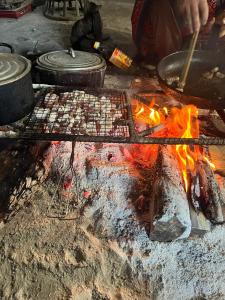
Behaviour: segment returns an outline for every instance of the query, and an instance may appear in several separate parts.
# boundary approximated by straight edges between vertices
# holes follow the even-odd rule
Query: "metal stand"
[[[73,21],[80,18],[83,14],[80,12],[84,12],[86,9],[88,4],[88,0],[46,0],[43,11],[43,14],[48,18],[59,21]]]

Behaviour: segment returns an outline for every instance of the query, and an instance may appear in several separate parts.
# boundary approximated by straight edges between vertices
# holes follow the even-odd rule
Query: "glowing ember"
[[[191,138],[199,138],[199,130],[198,111],[196,107],[192,105],[188,105],[181,108],[173,108],[169,111],[167,107],[160,109],[155,109],[155,99],[148,106],[141,103],[134,99],[133,105],[134,119],[152,127],[160,124],[164,125],[165,128],[151,135],[153,137],[160,137]],[[194,176],[196,171],[196,162],[203,160],[213,169],[215,169],[215,165],[205,156],[202,153],[200,146],[177,145],[174,147],[174,151],[177,156],[183,177],[185,192],[189,190],[189,174]],[[130,156],[135,157],[135,160],[140,162],[142,161],[145,166],[151,166],[156,158],[157,146],[147,145],[134,146]],[[145,163],[149,159],[149,164]],[[136,159],[139,155],[141,158]]]

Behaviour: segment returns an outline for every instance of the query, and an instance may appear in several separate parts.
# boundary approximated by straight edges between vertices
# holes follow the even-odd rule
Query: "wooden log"
[[[189,206],[191,222],[191,236],[203,236],[203,235],[211,230],[211,225],[210,221],[206,218],[202,211],[196,211],[191,203],[190,202]]]
[[[186,193],[184,189],[181,173],[176,156],[174,154],[174,146],[160,146],[158,158],[154,167],[153,170],[154,181],[151,195],[150,210],[151,214],[150,221],[150,238],[151,240],[168,242],[174,240],[189,237],[191,230],[191,222],[188,202]]]
[[[191,236],[201,236],[203,235],[211,229],[211,224],[210,222],[203,213],[200,206],[199,200],[201,192],[200,189],[200,183],[199,176],[196,172],[192,173],[192,175],[190,171],[189,178],[189,190],[187,194],[189,203],[190,215],[192,227],[191,232]]]
[[[220,188],[213,172],[209,165],[203,162],[198,162],[198,166],[197,173],[199,174],[200,186],[200,194],[199,201],[201,208],[203,211],[205,215],[212,223],[216,224],[220,224],[225,222],[225,200],[221,188]]]

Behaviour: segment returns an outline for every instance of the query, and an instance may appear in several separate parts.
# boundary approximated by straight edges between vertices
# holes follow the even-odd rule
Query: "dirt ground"
[[[14,207],[19,211],[5,224],[0,222],[0,300],[11,300],[118,300],[225,300],[225,226],[218,226],[203,237],[166,243],[151,242],[144,226],[139,220],[136,211],[130,202],[129,195],[138,179],[134,171],[127,171],[127,166],[121,163],[125,159],[118,145],[103,145],[94,149],[92,144],[76,144],[75,155],[77,159],[78,186],[74,187],[70,212],[66,220],[58,218],[68,207],[68,199],[63,195],[56,199],[55,194],[61,172],[65,171],[64,161],[68,161],[71,144],[67,143],[60,146],[52,145],[51,152],[55,153],[48,177],[43,183],[33,186],[30,193]],[[32,49],[39,40],[39,50],[46,51],[65,48],[69,45],[68,39],[72,23],[58,23],[42,17],[41,9],[37,8],[34,12],[17,20],[0,20],[2,30],[0,34],[1,40],[12,44],[20,54]],[[130,28],[130,17],[133,5],[132,1],[118,1],[109,0],[103,1],[102,14],[106,29],[124,50],[132,54],[135,50],[131,43]],[[131,78],[121,75],[116,77],[107,75],[106,86],[128,88]],[[103,167],[93,166],[87,169],[86,160],[88,156],[105,163]],[[114,164],[105,159],[110,150],[116,154],[118,164]],[[91,191],[91,197],[87,200],[83,195],[83,191]]]

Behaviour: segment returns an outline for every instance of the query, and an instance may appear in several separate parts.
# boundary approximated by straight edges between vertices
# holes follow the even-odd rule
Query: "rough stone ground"
[[[82,158],[79,162],[79,187],[75,189],[79,197],[74,200],[75,206],[71,211],[70,220],[61,220],[51,217],[56,213],[61,214],[67,203],[64,197],[54,199],[57,183],[59,164],[68,158],[70,143],[60,147],[54,146],[57,154],[50,172],[50,177],[44,184],[34,187],[31,195],[19,209],[18,213],[6,224],[0,223],[0,299],[37,300],[53,299],[98,300],[126,300],[130,299],[145,300],[192,300],[196,299],[225,300],[225,226],[218,226],[202,238],[192,239],[165,244],[150,241],[145,229],[129,199],[129,194],[135,186],[137,176],[134,171],[128,176],[127,167],[122,164],[115,165],[106,159],[107,152],[114,151],[118,163],[124,160],[119,147],[114,145],[91,152],[92,145],[77,145],[75,154]],[[38,38],[42,49],[64,48],[68,43],[70,24],[58,23],[44,19],[38,10],[18,20],[0,20],[2,30],[0,35],[2,41],[13,43],[20,52],[30,50]],[[132,5],[128,2],[108,1],[103,8],[108,30],[125,45],[129,45],[130,28],[129,21]],[[106,165],[98,169],[94,164],[90,169],[81,168],[87,155],[96,157]],[[96,193],[87,204],[81,195],[85,188]],[[121,86],[121,78],[107,77],[106,85]]]

